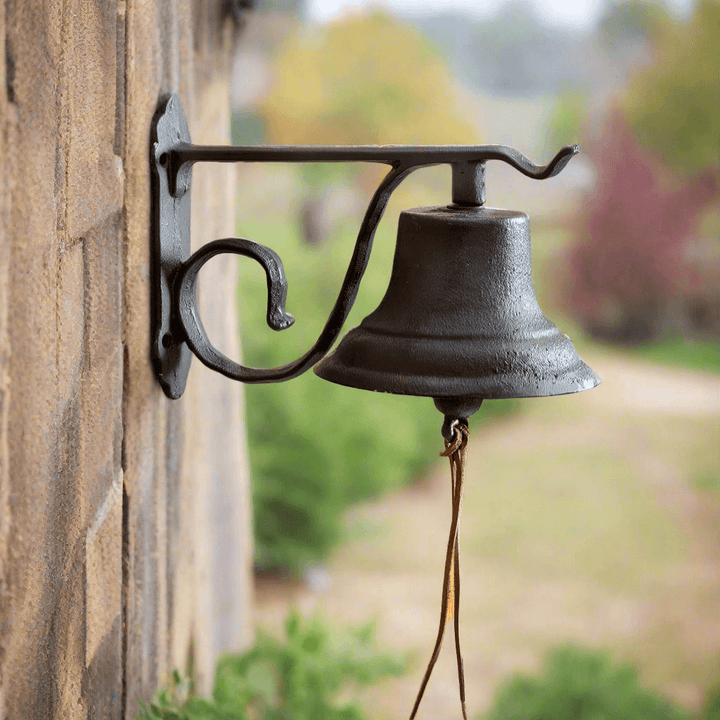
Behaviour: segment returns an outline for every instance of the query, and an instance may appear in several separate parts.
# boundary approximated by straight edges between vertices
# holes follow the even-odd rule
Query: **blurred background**
[[[720,718],[720,184],[720,5],[714,0],[556,0],[531,1],[419,0],[266,0],[251,17],[234,63],[232,129],[235,144],[497,143],[510,145],[542,165],[564,144],[579,142],[582,152],[559,177],[537,183],[498,163],[488,164],[487,205],[525,211],[531,216],[534,281],[542,309],[572,340],[604,384],[581,395],[511,402],[489,401],[472,420],[466,497],[460,535],[463,585],[461,619],[469,713],[472,718]],[[439,457],[441,416],[427,399],[382,396],[330,385],[310,373],[290,383],[246,388],[254,494],[258,623],[277,632],[292,606],[340,624],[375,620],[378,643],[407,658],[406,672],[356,692],[368,718],[407,718],[434,641],[440,606],[442,565],[450,515],[449,468]],[[272,247],[283,259],[289,282],[288,310],[298,318],[295,327],[277,336],[265,327],[265,279],[258,267],[241,265],[242,341],[247,364],[271,367],[301,355],[317,337],[337,296],[366,204],[383,174],[375,166],[239,166],[238,234]],[[388,283],[399,211],[406,208],[450,202],[450,171],[444,168],[418,171],[396,192],[378,233],[373,257],[347,328],[352,327],[377,306]],[[418,718],[459,718],[452,641],[447,641]]]

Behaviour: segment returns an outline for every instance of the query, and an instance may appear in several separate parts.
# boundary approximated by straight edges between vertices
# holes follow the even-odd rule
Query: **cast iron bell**
[[[335,383],[367,390],[432,397],[441,412],[467,418],[485,399],[534,397],[572,393],[593,388],[601,381],[579,357],[570,339],[543,315],[536,299],[531,274],[529,219],[524,213],[481,207],[454,206],[419,208],[402,212],[390,284],[380,306],[342,339],[336,350],[315,366],[316,375]]]

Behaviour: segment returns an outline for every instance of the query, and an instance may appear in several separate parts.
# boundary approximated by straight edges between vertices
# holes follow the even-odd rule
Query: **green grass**
[[[636,592],[649,569],[674,560],[681,561],[688,540],[669,517],[667,510],[649,501],[640,470],[636,468],[633,457],[620,448],[609,444],[597,445],[590,434],[583,444],[572,438],[567,445],[559,437],[549,458],[543,446],[520,448],[510,455],[493,456],[491,475],[481,483],[470,483],[466,492],[465,512],[474,522],[463,529],[463,539],[468,555],[503,564],[526,577],[547,579],[572,577],[576,581],[583,578],[608,592]]]
[[[716,373],[720,373],[720,341],[712,339],[698,339],[690,340],[679,337],[671,338],[650,344],[635,351],[636,356],[656,363],[674,367],[679,367]]]

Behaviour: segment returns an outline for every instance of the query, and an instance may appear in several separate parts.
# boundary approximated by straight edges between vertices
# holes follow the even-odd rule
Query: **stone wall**
[[[193,363],[185,396],[180,401],[167,401],[154,377],[150,358],[149,127],[160,95],[172,89],[180,94],[195,142],[229,141],[228,70],[238,30],[224,14],[221,0],[8,0],[0,5],[0,437],[0,719],[134,718],[141,698],[147,701],[173,668],[193,667],[206,688],[218,652],[240,646],[249,639],[251,534],[241,387]],[[234,234],[232,166],[204,167],[193,187],[194,244]],[[209,263],[201,281],[200,302],[208,333],[228,353],[238,354],[234,264]]]

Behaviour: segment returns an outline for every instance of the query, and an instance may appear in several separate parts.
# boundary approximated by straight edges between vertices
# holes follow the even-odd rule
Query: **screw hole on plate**
[[[168,154],[166,153],[162,153],[159,158],[158,161],[161,166],[166,166],[168,162]]]
[[[173,346],[174,343],[172,335],[169,333],[165,333],[162,338],[162,344],[165,349],[168,349]]]

